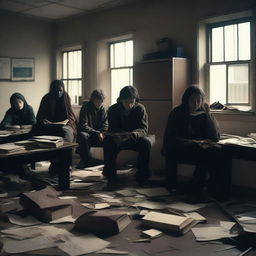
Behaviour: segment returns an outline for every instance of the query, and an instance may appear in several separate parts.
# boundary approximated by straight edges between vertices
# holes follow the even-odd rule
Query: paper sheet
[[[20,241],[12,240],[10,239],[4,242],[3,250],[7,253],[19,253],[26,252],[34,250],[43,249],[47,248],[56,247],[56,244],[50,239],[44,236],[39,236],[37,237]]]
[[[29,226],[41,224],[43,222],[41,222],[32,216],[21,217],[21,216],[13,214],[7,214],[9,221],[13,224],[23,226]]]
[[[159,188],[148,188],[140,189],[136,189],[137,192],[143,195],[145,195],[149,197],[165,196],[170,195],[170,193],[166,188],[162,187],[157,187]]]

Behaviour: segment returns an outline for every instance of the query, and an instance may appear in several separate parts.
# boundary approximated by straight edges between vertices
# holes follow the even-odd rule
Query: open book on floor
[[[177,216],[177,215],[163,213],[155,212],[152,211],[145,215],[142,219],[142,223],[146,226],[153,228],[156,228],[162,230],[167,230],[177,234],[184,234],[192,228],[190,227],[192,227],[198,223],[199,222],[190,217]]]

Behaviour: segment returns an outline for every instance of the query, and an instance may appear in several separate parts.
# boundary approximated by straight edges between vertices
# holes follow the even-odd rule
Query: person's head
[[[205,100],[205,96],[204,92],[198,87],[193,85],[191,86],[189,86],[185,91],[182,98],[182,105],[190,112],[194,112],[204,107]]]
[[[100,89],[95,89],[91,94],[90,98],[90,102],[92,102],[94,104],[95,108],[99,109],[102,105],[104,101],[105,97],[105,96],[102,90]]]
[[[138,90],[133,86],[126,86],[122,88],[119,95],[118,102],[121,102],[123,106],[126,110],[129,110],[133,108],[135,104],[139,101],[139,97]]]
[[[15,93],[11,95],[10,100],[11,107],[15,109],[16,110],[22,110],[24,107],[26,103],[26,101],[23,95],[19,93]]]
[[[61,98],[63,95],[65,91],[64,84],[62,80],[53,80],[50,85],[50,93],[53,97],[57,98]]]

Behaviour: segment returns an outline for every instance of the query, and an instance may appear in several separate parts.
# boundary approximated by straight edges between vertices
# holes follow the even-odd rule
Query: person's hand
[[[41,122],[41,123],[45,125],[49,124],[53,123],[52,122],[46,119],[42,119]]]
[[[216,147],[220,147],[217,143],[211,140],[207,139],[205,140],[194,140],[192,141],[201,147],[204,148]]]
[[[104,138],[104,134],[103,133],[99,133],[98,135],[100,143],[101,142],[102,142]]]
[[[204,103],[203,108],[206,113],[209,113],[210,111],[210,107],[208,103]]]

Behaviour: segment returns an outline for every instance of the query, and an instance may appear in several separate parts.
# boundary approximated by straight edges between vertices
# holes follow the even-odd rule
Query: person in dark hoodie
[[[34,113],[33,108],[29,105],[27,103],[24,96],[22,94],[15,92],[17,93],[12,94],[10,98],[10,102],[11,106],[6,112],[4,117],[0,125],[2,129],[8,128],[12,128],[12,126],[17,126],[17,125],[21,126],[28,125],[33,125],[36,123],[36,119]]]
[[[107,131],[108,127],[107,117],[107,113],[104,105],[103,104],[105,98],[104,94],[102,90],[96,89],[91,94],[89,102],[84,103],[80,111],[79,120],[77,140],[79,144],[79,149],[78,149],[80,156],[80,161],[77,168],[82,169],[89,166],[93,166],[94,162],[90,154],[90,146],[103,146],[104,133]]]
[[[215,119],[210,112],[209,106],[205,101],[205,96],[202,90],[196,86],[189,86],[185,91],[182,98],[182,104],[174,108],[170,113],[164,135],[162,153],[165,158],[167,182],[167,186],[172,189],[177,186],[177,162],[192,163],[196,165],[192,180],[192,192],[196,197],[200,197],[202,195],[202,191],[206,183],[207,172],[209,176],[209,189],[214,195],[221,194],[224,190],[226,185],[225,180],[226,175],[229,170],[229,161],[223,153],[221,148],[217,143],[220,137],[218,125]]]
[[[151,148],[151,143],[147,136],[148,132],[148,118],[145,107],[139,103],[139,95],[137,89],[132,86],[126,86],[121,89],[117,103],[110,107],[108,113],[108,121],[109,125],[108,132],[103,141],[104,151],[104,167],[103,174],[108,180],[108,187],[115,187],[116,183],[116,158],[119,151],[125,149],[130,149],[138,152],[137,166],[138,170],[136,177],[139,184],[143,184],[148,179],[150,174],[149,169],[149,160]]]
[[[75,115],[72,109],[69,95],[65,91],[64,85],[63,81],[59,80],[54,80],[50,85],[50,91],[42,98],[36,118],[37,118],[37,126],[33,133],[38,134],[60,136],[64,138],[68,142],[74,142],[75,140],[77,130],[76,129],[77,123]],[[66,124],[62,126],[58,125],[54,125],[54,122],[61,122],[67,120]]]

